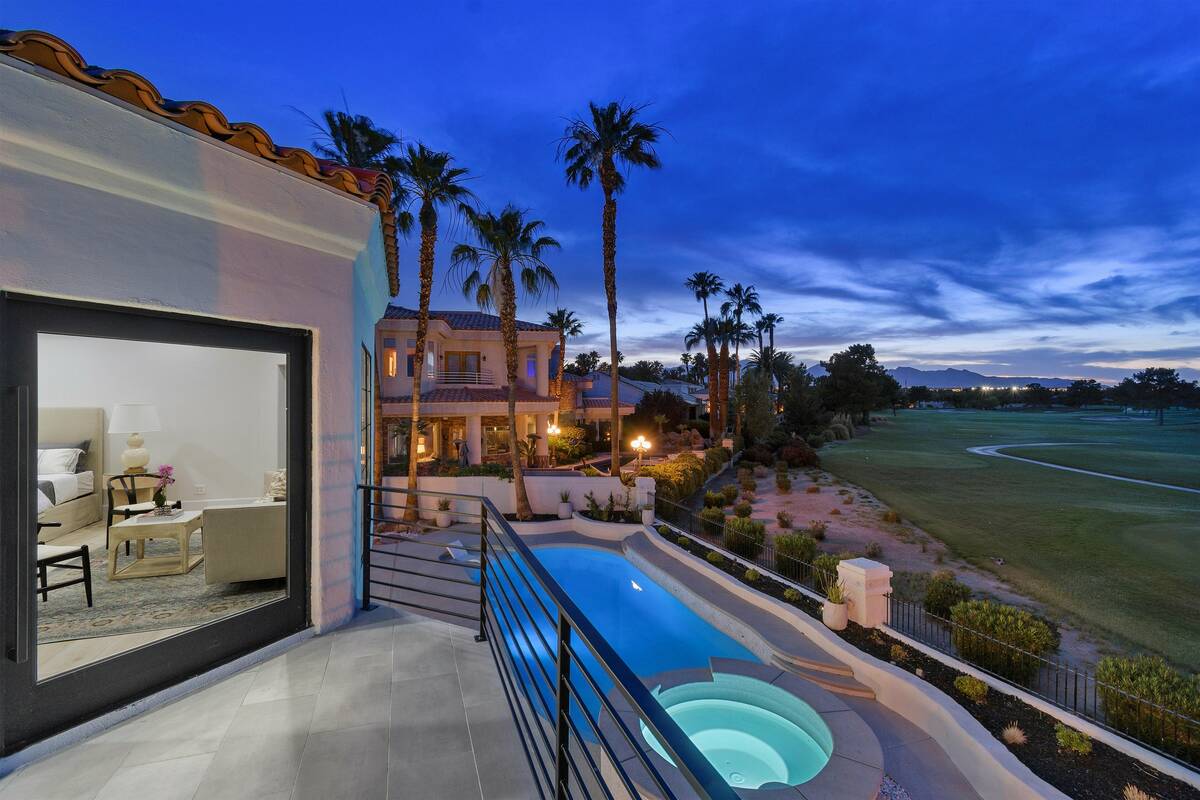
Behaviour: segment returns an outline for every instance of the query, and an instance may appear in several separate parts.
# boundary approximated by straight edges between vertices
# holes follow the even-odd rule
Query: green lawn
[[[1161,654],[1187,668],[1200,669],[1200,495],[1147,487],[965,452],[968,447],[993,444],[1053,442],[1102,443],[1081,447],[1009,449],[1010,454],[1153,481],[1200,487],[1200,417],[1174,414],[1163,427],[1143,422],[1096,422],[1097,412],[1047,413],[907,410],[864,437],[821,450],[824,467],[870,490],[909,519],[945,541],[963,558],[999,573],[1014,586],[1094,628]],[[1004,558],[1004,566],[995,566],[993,557]]]

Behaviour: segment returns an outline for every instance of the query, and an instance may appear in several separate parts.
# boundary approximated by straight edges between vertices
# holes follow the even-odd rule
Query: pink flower
[[[172,484],[176,481],[173,476],[174,470],[173,466],[168,464],[158,466],[157,471],[160,477],[156,485],[157,490],[164,490],[168,485]]]

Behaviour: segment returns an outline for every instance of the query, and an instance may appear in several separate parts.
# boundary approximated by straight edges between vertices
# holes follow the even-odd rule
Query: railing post
[[[362,546],[361,551],[362,593],[361,610],[366,611],[370,609],[370,588],[371,578],[370,567],[371,533],[372,529],[371,516],[370,489],[364,486],[360,488],[362,494],[361,511],[362,516],[361,521]]]
[[[481,500],[480,507],[480,536],[479,583],[480,587],[479,610],[479,630],[475,638],[476,643],[486,641],[487,637],[486,625],[487,611],[486,581],[488,562],[488,527],[486,506]]]
[[[557,644],[557,694],[555,780],[555,800],[568,800],[569,779],[568,766],[570,693],[569,685],[571,665],[571,658],[569,645],[571,632],[570,625],[560,608],[559,612]]]

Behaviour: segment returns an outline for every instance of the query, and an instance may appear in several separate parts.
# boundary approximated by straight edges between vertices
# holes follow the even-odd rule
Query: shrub
[[[889,523],[901,523],[901,516],[895,510],[887,510],[882,517],[883,521]]]
[[[564,425],[559,428],[559,433],[549,438],[548,444],[550,452],[555,455],[559,462],[570,462],[575,461],[592,451],[592,446],[589,440],[588,430],[584,427]]]
[[[786,475],[788,471],[789,467],[788,462],[784,460],[777,460],[775,463],[775,469],[777,474],[782,474]]]
[[[780,449],[779,454],[780,459],[786,462],[789,467],[815,467],[819,465],[820,460],[816,452],[807,442],[796,440]]]
[[[823,553],[816,556],[812,562],[814,569],[814,583],[827,591],[829,586],[837,582],[837,567],[842,559],[854,557],[850,553],[844,553],[838,555]]]
[[[793,522],[793,517],[788,511],[784,510],[777,511],[776,519],[780,528],[785,529],[791,529]]]
[[[1055,726],[1055,738],[1060,749],[1082,756],[1088,756],[1092,751],[1092,740],[1087,734],[1058,722]]]
[[[810,567],[816,555],[817,549],[816,542],[808,535],[801,533],[794,533],[777,536],[774,541],[775,551],[775,567],[781,574],[794,580],[807,581],[811,571]]]
[[[753,503],[757,498],[756,492],[752,490],[748,490],[742,493],[742,498],[745,502],[749,503]]]
[[[776,483],[777,490],[779,494],[788,494],[791,490],[791,481],[788,477],[780,475],[782,476],[777,476]]]
[[[952,572],[945,570],[934,572],[929,581],[925,593],[923,604],[926,611],[942,618],[949,618],[951,608],[959,603],[969,600],[971,595],[970,588],[955,578]]]
[[[829,511],[829,515],[836,516],[840,516],[841,514],[841,510],[837,508],[834,508]]]
[[[807,486],[805,490],[806,494],[818,494],[821,490],[819,485],[813,484]]]
[[[847,440],[851,438],[848,429],[843,425],[839,423],[834,423],[829,430],[832,432],[834,438],[838,440]]]
[[[749,583],[754,583],[760,580],[762,576],[757,570],[751,568],[746,570],[743,576],[743,580]]]
[[[726,524],[723,542],[726,549],[736,554],[749,558],[756,558],[761,551],[766,539],[764,523],[754,521],[744,517],[733,517]]]
[[[730,458],[730,452],[723,447],[718,446],[707,448],[704,452],[704,462],[709,474],[716,473]]]
[[[788,588],[784,590],[783,596],[785,601],[792,603],[799,602],[803,597],[801,592],[793,588]]]
[[[675,540],[678,545],[686,548],[690,545],[691,541],[689,537],[681,535]]]
[[[705,558],[710,563],[719,566],[723,565],[725,562],[724,556],[719,552],[714,550],[708,552]]]
[[[864,553],[867,558],[876,559],[880,558],[883,553],[882,547],[878,542],[872,541],[866,545]]]
[[[775,459],[774,453],[764,445],[757,444],[753,446],[745,449],[742,454],[741,460],[743,463],[761,465],[770,465],[774,463]]]
[[[1193,758],[1200,756],[1200,727],[1183,722],[1174,713],[1192,719],[1200,719],[1200,673],[1187,676],[1173,669],[1162,658],[1144,655],[1132,658],[1109,656],[1102,658],[1097,665],[1096,676],[1099,692],[1104,704],[1106,719],[1110,726],[1163,749]],[[1137,703],[1132,697],[1141,698],[1148,702]]]
[[[702,527],[705,534],[709,536],[720,536],[725,523],[725,516],[722,509],[709,507],[701,511],[699,515],[702,521]]]
[[[744,492],[748,491],[752,492],[756,490],[757,484],[753,478],[747,478],[739,481],[739,488]]]
[[[958,691],[977,704],[981,704],[985,702],[988,692],[988,685],[981,680],[972,676],[966,675],[959,675],[953,682],[955,687]]]
[[[892,644],[889,651],[890,660],[895,663],[901,663],[907,660],[908,656],[907,650],[901,644]]]
[[[588,466],[584,466],[580,471],[584,476],[591,477],[597,477],[601,476],[600,471],[594,467]]]
[[[1001,735],[1002,740],[1007,744],[1011,746],[1019,746],[1027,743],[1027,736],[1023,730],[1018,726],[1016,722],[1012,722],[1002,730]]]
[[[669,535],[671,531],[670,527],[665,524],[658,524],[655,529],[658,533],[663,536]]]
[[[738,487],[732,484],[726,484],[721,490],[724,500],[724,505],[731,505],[737,497],[738,493]]]
[[[805,440],[810,447],[815,450],[823,447],[826,443],[825,437],[821,434],[812,434],[807,436]]]
[[[851,496],[846,496],[843,500],[843,505],[851,505],[853,502],[853,497]]]
[[[1012,606],[985,600],[968,600],[954,605],[950,611],[950,620],[955,623],[951,641],[961,657],[998,675],[1027,684],[1037,671],[1038,661],[1037,657],[1057,647],[1057,636],[1045,622],[1027,611]],[[996,646],[995,641],[1012,646],[1008,648]]]
[[[749,467],[739,467],[737,471],[736,476],[739,482],[752,478],[753,470]]]
[[[753,470],[753,474],[754,478],[759,479],[768,477],[770,473],[769,469],[765,466],[761,465],[756,465]]]
[[[822,437],[826,443],[835,441],[838,438],[832,428],[826,428],[822,433]]]
[[[828,523],[822,520],[811,520],[806,530],[815,541],[824,541],[827,532]]]
[[[1122,796],[1122,800],[1156,800],[1151,795],[1131,784],[1127,784],[1124,788]]]
[[[742,500],[734,505],[733,510],[737,518],[748,518],[751,514],[753,509],[751,503],[746,500]]]
[[[705,508],[713,507],[720,508],[725,505],[725,498],[723,493],[709,491],[704,494],[703,504]]]
[[[438,475],[445,477],[495,477],[505,480],[513,480],[512,470],[509,465],[497,463],[483,463],[474,465],[465,466],[453,465],[439,468]]]

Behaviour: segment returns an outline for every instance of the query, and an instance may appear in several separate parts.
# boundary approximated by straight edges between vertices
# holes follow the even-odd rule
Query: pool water
[[[807,782],[827,764],[832,750],[832,735],[822,719],[808,704],[779,688],[750,677],[715,673],[713,681],[684,684],[658,693],[658,699],[670,715],[731,786],[752,789],[771,784],[792,786]],[[672,761],[661,745],[643,723],[642,736],[665,760]]]

